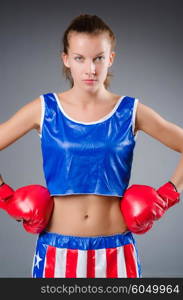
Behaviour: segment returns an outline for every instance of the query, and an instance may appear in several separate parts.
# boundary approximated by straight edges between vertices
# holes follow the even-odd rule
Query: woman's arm
[[[182,154],[180,161],[175,171],[170,179],[176,187],[179,193],[183,190],[183,129],[180,127],[168,121],[163,118],[151,108],[139,102],[137,107],[136,118],[136,126],[137,130],[141,130],[154,138],[158,140],[166,146]]]
[[[25,105],[21,108],[9,119],[3,123],[0,124],[0,150],[2,150],[11,144],[24,135],[28,132],[33,129],[37,129],[39,128],[41,112],[41,105],[40,98],[37,98]]]

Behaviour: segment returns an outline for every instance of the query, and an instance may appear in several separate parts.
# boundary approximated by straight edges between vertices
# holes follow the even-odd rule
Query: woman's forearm
[[[177,189],[180,194],[183,190],[183,153],[181,153],[181,157],[179,162],[171,178],[169,179],[173,182]]]
[[[2,185],[4,181],[3,180],[1,173],[0,175],[0,185]]]

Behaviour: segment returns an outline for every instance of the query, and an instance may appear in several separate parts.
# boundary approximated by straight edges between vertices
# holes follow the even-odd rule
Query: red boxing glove
[[[170,181],[166,183],[157,190],[157,192],[164,200],[167,204],[167,209],[171,207],[180,201],[180,194],[177,190],[174,184]]]
[[[157,191],[153,188],[149,186],[145,185],[133,185],[126,190],[121,200],[120,205],[123,216],[129,230],[137,234],[141,234],[147,232],[153,225],[153,221],[160,219],[167,209],[176,203],[180,202],[180,195],[175,189],[174,185],[170,181],[158,189]]]
[[[23,225],[26,231],[30,233],[39,233],[44,230],[50,218],[53,208],[53,199],[50,195],[48,189],[40,185],[30,185],[22,187],[14,191],[11,187],[4,183],[4,184],[0,186],[0,208],[3,208],[9,215],[17,220],[23,220]]]
[[[14,192],[14,190],[8,185],[4,183],[3,182],[0,186],[0,208],[4,209],[5,211],[6,209],[6,201],[13,196]]]

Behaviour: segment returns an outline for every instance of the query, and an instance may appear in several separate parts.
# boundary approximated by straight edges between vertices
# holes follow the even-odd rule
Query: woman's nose
[[[94,63],[92,62],[90,62],[86,64],[86,66],[85,70],[86,74],[95,74],[96,71],[96,67]]]

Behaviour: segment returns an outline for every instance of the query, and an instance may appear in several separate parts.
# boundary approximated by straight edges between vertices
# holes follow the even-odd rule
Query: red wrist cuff
[[[14,194],[14,190],[8,185],[4,183],[0,186],[0,201],[5,201]]]
[[[174,183],[170,181],[167,181],[172,184],[176,192],[178,192],[178,191]]]

